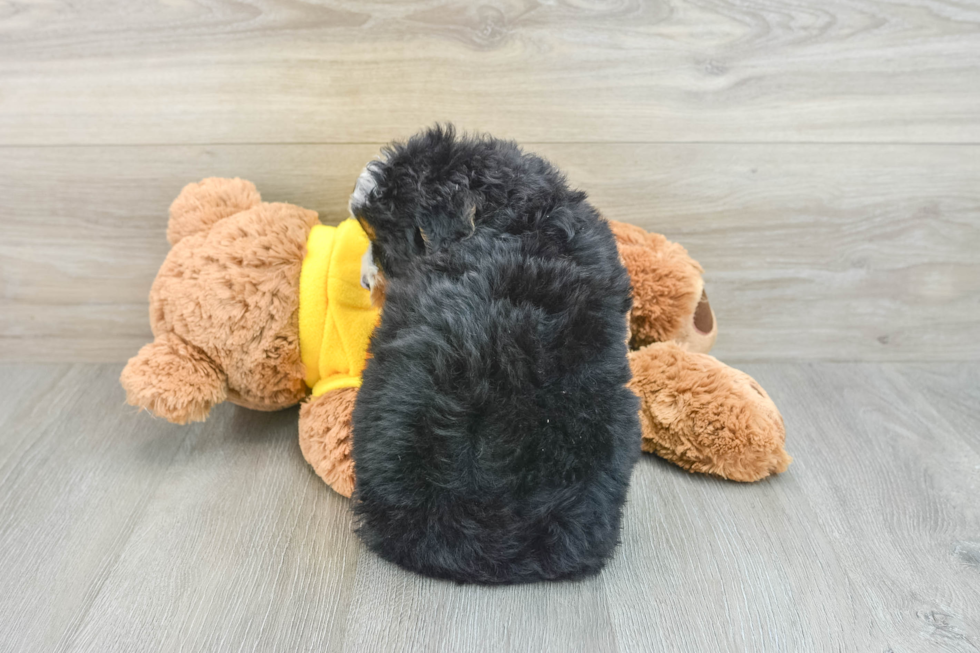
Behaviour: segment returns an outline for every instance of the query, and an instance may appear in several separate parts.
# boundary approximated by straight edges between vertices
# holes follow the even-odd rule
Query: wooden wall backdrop
[[[30,0],[0,4],[0,360],[121,361],[149,339],[145,296],[165,252],[166,207],[185,183],[211,174],[254,179],[266,198],[291,201],[316,209],[330,222],[341,218],[355,175],[380,144],[440,119],[518,140],[562,166],[608,216],[658,230],[683,243],[707,270],[708,287],[722,330],[715,353],[729,361],[980,359],[980,2],[936,0],[729,0],[364,1],[360,0],[125,0],[81,2]]]

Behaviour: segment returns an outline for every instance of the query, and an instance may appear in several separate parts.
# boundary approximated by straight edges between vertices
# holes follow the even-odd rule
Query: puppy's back
[[[548,164],[515,151],[513,165],[543,166],[542,174],[514,182],[528,184],[514,192],[539,195],[546,210],[529,215],[512,204],[479,199],[475,233],[430,256],[423,256],[388,282],[386,302],[354,413],[355,505],[358,533],[370,548],[389,560],[421,573],[466,582],[503,583],[579,577],[600,570],[618,543],[622,508],[640,440],[636,398],[625,386],[630,374],[626,354],[626,313],[629,308],[629,280],[619,261],[613,234],[579,193],[570,192]],[[496,180],[507,174],[494,169],[480,172]]]

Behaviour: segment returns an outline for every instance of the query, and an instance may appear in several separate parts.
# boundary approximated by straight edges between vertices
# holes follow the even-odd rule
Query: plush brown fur
[[[312,397],[301,406],[299,422],[300,444],[304,457],[318,475],[339,494],[350,497],[354,487],[354,468],[351,454],[352,440],[352,414],[357,394],[357,388],[342,388],[317,397]]]
[[[648,232],[637,226],[609,220],[609,224],[617,240],[621,258],[630,274],[633,285],[633,307],[630,315],[631,345],[634,349],[655,342],[666,342],[686,333],[703,294],[702,268],[681,245],[669,241],[662,235]]]
[[[177,423],[204,419],[212,406],[225,398],[254,409],[272,410],[295,404],[305,396],[304,369],[300,359],[297,317],[299,277],[309,231],[317,221],[317,213],[288,204],[256,203],[259,195],[248,181],[211,179],[187,186],[174,203],[168,231],[176,241],[159,272],[150,292],[150,319],[155,341],[141,350],[124,369],[121,379],[129,402]],[[226,213],[243,206],[250,207],[230,215]]]
[[[701,266],[679,245],[633,225],[609,221],[634,287],[634,306],[631,316],[631,388],[641,397],[642,450],[656,454],[692,472],[710,473],[737,481],[754,481],[784,471],[792,460],[784,450],[785,430],[781,414],[766,393],[753,378],[706,355],[717,338],[717,323],[705,293]]]
[[[130,360],[120,377],[130,403],[176,423],[203,420],[214,405],[226,400],[257,410],[273,410],[294,404],[307,397],[297,323],[299,278],[310,230],[317,222],[316,213],[288,204],[263,203],[253,184],[239,179],[207,179],[187,186],[172,205],[167,237],[173,246],[152,287],[150,317],[155,339]],[[783,449],[784,427],[776,406],[754,380],[706,355],[717,335],[717,324],[705,294],[701,268],[681,246],[632,225],[610,222],[634,288],[634,308],[630,317],[632,388],[642,399],[643,448],[692,471],[709,473],[740,481],[752,481],[785,470],[791,459]],[[351,419],[357,390],[349,387],[309,399],[300,410],[300,447],[317,474],[341,494],[349,496],[355,483],[351,454]],[[384,303],[383,278],[371,295],[376,306]]]
[[[167,231],[168,242],[173,246],[186,236],[208,231],[212,225],[221,220],[256,206],[262,202],[260,196],[253,183],[240,179],[206,178],[200,182],[187,185],[170,207],[170,218]]]
[[[225,400],[227,396],[227,380],[225,375],[204,352],[171,333],[163,333],[152,342],[144,346],[123,370],[121,381],[127,393],[128,404],[142,407],[157,415],[165,416],[171,421],[179,424],[204,420],[212,406]]]
[[[749,376],[723,364],[712,356],[687,351],[682,344],[669,342],[652,344],[629,354],[634,377],[630,386],[641,398],[642,448],[677,464],[688,471],[708,473],[739,481],[754,481],[785,471],[792,459],[784,450],[785,432],[781,415],[765,391]]]

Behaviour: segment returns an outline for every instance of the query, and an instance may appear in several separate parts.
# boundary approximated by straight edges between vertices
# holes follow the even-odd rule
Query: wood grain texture
[[[0,568],[4,569],[0,599],[0,649],[14,651],[230,650],[229,640],[265,652],[284,639],[305,650],[336,649],[337,630],[317,626],[343,620],[356,567],[347,501],[331,492],[305,465],[296,442],[297,410],[268,414],[221,407],[206,424],[178,428],[127,407],[118,382],[119,366],[60,366],[0,367]]]
[[[980,643],[980,454],[975,445],[980,422],[973,403],[980,378],[978,364],[778,364],[745,366],[770,393],[785,415],[794,465],[778,478],[749,486],[695,476],[646,455],[636,468],[627,506],[622,545],[606,571],[583,582],[495,588],[461,586],[414,576],[367,553],[352,534],[348,502],[330,491],[304,464],[296,440],[296,410],[267,414],[222,405],[204,425],[177,428],[125,407],[116,365],[0,365],[0,590],[0,641],[6,651],[294,651],[298,650],[553,651],[975,651]]]
[[[933,415],[936,420],[946,424],[975,451],[980,455],[980,431],[975,424],[980,404],[980,365],[948,366],[921,365],[890,367],[885,369],[894,378],[900,378],[907,390],[918,389],[922,398],[919,403],[919,408],[924,412]]]
[[[619,591],[610,592],[613,615],[623,615],[617,634],[630,627],[632,645],[623,650],[790,650],[973,651],[980,641],[980,568],[969,562],[980,528],[980,510],[973,498],[980,476],[980,459],[948,426],[918,405],[932,375],[963,374],[969,366],[797,365],[752,365],[745,368],[769,391],[786,418],[789,450],[796,458],[788,473],[768,483],[738,486],[700,477],[688,477],[663,463],[660,476],[636,474],[624,533],[624,549],[607,578],[622,579]],[[653,562],[624,553],[632,547],[642,548],[654,540],[659,549]],[[916,378],[918,386],[896,385],[891,376],[897,368]],[[653,611],[638,618],[636,605],[649,606]],[[659,582],[637,583],[636,577],[654,577]],[[694,604],[688,596],[696,592],[704,599]],[[644,618],[664,627],[648,629]],[[974,413],[971,428],[980,426]],[[613,571],[620,565],[631,573]]]
[[[0,11],[0,144],[57,144],[379,142],[414,132],[420,125],[444,119],[528,142],[826,141],[897,142],[980,142],[980,6],[954,0],[858,0],[747,2],[728,0],[612,0],[524,1],[413,0],[408,2],[190,0],[160,3],[123,1],[49,2],[5,3]]]
[[[641,225],[681,242],[706,269],[707,288],[721,328],[715,354],[727,361],[807,359],[880,360],[980,360],[980,198],[980,146],[728,144],[530,144],[527,149],[541,153],[566,170],[573,184],[588,190],[594,203],[609,217]],[[0,157],[0,201],[3,235],[0,241],[0,360],[122,361],[151,339],[145,305],[150,285],[166,254],[166,209],[184,184],[208,175],[241,176],[254,181],[266,199],[293,202],[319,211],[324,221],[335,222],[346,216],[346,200],[358,171],[377,151],[377,145],[246,145],[236,146],[63,147],[5,148]]]

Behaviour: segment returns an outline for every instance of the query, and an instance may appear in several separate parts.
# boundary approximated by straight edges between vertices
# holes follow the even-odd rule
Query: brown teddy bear
[[[633,375],[630,387],[641,397],[642,450],[654,453],[692,472],[708,473],[738,481],[754,481],[785,471],[792,459],[784,450],[785,431],[782,417],[769,396],[753,378],[707,355],[717,336],[717,324],[705,292],[701,267],[680,245],[635,226],[609,220],[619,246],[620,254],[633,282],[634,301],[630,317],[630,362]]]
[[[129,403],[175,423],[204,420],[212,407],[225,400],[256,410],[276,410],[302,402],[299,424],[301,450],[318,475],[339,493],[349,497],[355,484],[351,451],[351,416],[381,298],[360,287],[360,260],[369,240],[352,218],[335,227],[321,225],[315,212],[288,204],[263,202],[253,184],[239,179],[211,178],[186,186],[171,206],[167,237],[172,247],[150,291],[150,320],[155,339],[130,360],[120,376]],[[634,284],[634,306],[630,316],[632,388],[641,398],[642,447],[693,472],[704,472],[739,481],[754,481],[785,470],[791,460],[784,450],[784,428],[780,414],[766,393],[752,378],[706,355],[718,334],[715,319],[704,292],[701,267],[678,245],[638,227],[609,221]]]

